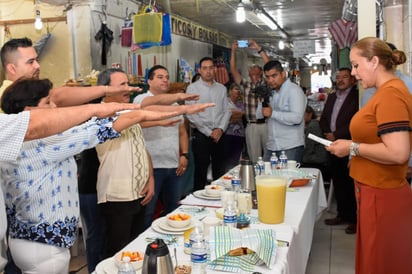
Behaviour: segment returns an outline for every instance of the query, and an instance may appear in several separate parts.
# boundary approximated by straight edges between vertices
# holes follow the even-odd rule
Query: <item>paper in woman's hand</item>
[[[319,143],[324,145],[325,146],[329,146],[332,142],[328,140],[317,136],[312,134],[313,133],[309,133],[308,136],[308,138],[313,140]]]

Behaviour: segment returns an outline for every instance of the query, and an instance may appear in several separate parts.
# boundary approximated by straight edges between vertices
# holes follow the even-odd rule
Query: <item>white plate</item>
[[[206,194],[205,190],[198,190],[193,193],[194,196],[201,199],[210,200],[221,200],[220,195],[218,196],[211,196],[207,194]]]
[[[94,272],[96,274],[114,274],[118,273],[118,269],[116,265],[113,257],[101,261],[97,266]],[[141,269],[140,269],[136,271],[136,274],[141,274]]]
[[[170,226],[167,222],[167,217],[161,217],[163,218],[159,218],[158,225],[162,230],[174,232],[183,232],[192,227],[193,227],[193,220],[190,221],[189,225],[186,226],[181,228],[177,228]]]
[[[160,227],[161,218],[159,218],[152,222],[151,228],[152,228],[155,232],[163,234],[176,235],[183,235],[183,232],[185,231],[181,231],[177,232],[165,230]]]

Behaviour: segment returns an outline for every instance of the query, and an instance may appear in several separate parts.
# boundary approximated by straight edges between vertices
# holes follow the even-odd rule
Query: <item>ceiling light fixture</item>
[[[39,2],[41,1],[37,0],[36,3],[35,7],[36,11],[36,16],[34,24],[34,28],[37,30],[41,30],[43,28],[43,24],[40,13],[39,6]]]
[[[279,49],[282,50],[285,48],[285,44],[281,39],[278,44]]]
[[[36,10],[36,16],[34,24],[34,28],[37,30],[41,30],[43,27],[43,23],[40,15],[40,11],[38,10]]]
[[[273,19],[269,17],[267,16],[269,15],[267,15],[261,11],[260,10],[257,14],[257,17],[267,25],[270,29],[275,30],[277,29],[277,25],[272,21]]]
[[[237,8],[236,13],[236,21],[239,23],[243,23],[245,20],[246,19],[244,6],[243,5],[241,1],[240,2]]]

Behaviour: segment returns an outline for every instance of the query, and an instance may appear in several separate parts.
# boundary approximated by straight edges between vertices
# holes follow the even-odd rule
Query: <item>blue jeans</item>
[[[80,206],[80,210],[81,220],[83,228],[83,236],[85,240],[86,246],[86,253],[89,273],[92,273],[94,271],[97,264],[104,259],[103,254],[105,242],[105,222],[101,210],[98,206],[97,201],[97,194],[93,193],[89,194],[79,194]]]
[[[304,147],[305,146],[300,146],[286,150],[284,150],[289,161],[290,160],[295,160],[300,163],[302,162]],[[275,152],[278,158],[281,154],[281,151],[273,151],[266,148],[265,151],[263,159],[265,161],[270,161],[270,158],[273,152]]]
[[[176,168],[154,168],[153,170],[155,182],[155,193],[153,197],[149,203],[146,208],[145,222],[145,226],[149,227],[152,223],[158,199],[162,202],[164,209],[164,215],[174,210],[178,207],[178,202],[181,197],[181,182],[180,177],[176,175]]]

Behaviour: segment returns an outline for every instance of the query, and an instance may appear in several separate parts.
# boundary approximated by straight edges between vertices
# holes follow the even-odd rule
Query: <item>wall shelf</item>
[[[23,19],[5,20],[0,20],[0,25],[8,25],[27,24],[31,24],[35,22],[35,18],[31,18],[33,19]],[[54,17],[42,18],[42,22],[44,23],[53,22],[65,21],[67,24],[67,16],[57,16],[59,17]]]

